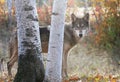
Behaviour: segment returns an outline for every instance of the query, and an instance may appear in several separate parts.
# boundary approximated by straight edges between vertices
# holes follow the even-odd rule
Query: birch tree
[[[18,41],[18,59],[19,57],[18,64],[18,68],[17,73],[15,77],[14,82],[42,82],[44,77],[44,68],[41,57],[40,42],[39,30],[38,17],[36,7],[36,0],[15,0],[16,11],[17,25],[18,29],[17,27]]]
[[[49,42],[48,55],[46,70],[45,78],[45,82],[61,82],[62,77],[61,79],[62,60],[63,46],[64,30],[65,13],[66,9],[66,0],[54,0],[52,14],[51,24],[50,33],[50,38]]]

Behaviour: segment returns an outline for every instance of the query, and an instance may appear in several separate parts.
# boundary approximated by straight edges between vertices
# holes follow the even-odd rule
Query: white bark
[[[41,57],[41,49],[40,51],[41,46],[39,45],[41,45],[40,40],[39,30],[38,17],[36,6],[36,0],[15,0],[16,10],[17,24],[18,30],[17,28],[18,36],[18,59],[19,57],[18,64],[18,70],[14,80],[14,82],[42,82],[44,78],[44,68]]]
[[[61,71],[62,67],[62,60],[63,46],[64,30],[65,15],[66,7],[66,0],[54,0],[53,6],[52,17],[51,23],[50,34],[49,47],[48,52],[48,56],[46,70],[46,76],[45,74],[46,79],[50,82],[61,82],[61,78],[62,80],[61,75],[62,75],[61,73],[62,69]]]
[[[39,30],[38,17],[36,8],[36,4],[35,0],[16,0],[16,9],[17,13],[16,14],[17,20],[18,24],[17,22],[18,32],[18,37],[19,35],[18,40],[18,46],[19,50],[18,48],[19,52],[18,50],[19,55],[26,55],[24,54],[26,50],[27,49],[30,47],[24,48],[26,47],[24,47],[22,42],[28,40],[26,41],[30,40],[29,41],[34,43],[36,46],[40,48],[40,39]],[[29,33],[32,33],[34,37],[28,37],[27,34],[29,35]],[[32,5],[34,6],[31,6]]]

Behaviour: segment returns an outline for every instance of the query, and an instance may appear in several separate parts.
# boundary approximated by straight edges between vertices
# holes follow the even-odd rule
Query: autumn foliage
[[[85,76],[84,76],[80,78],[79,76],[75,75],[69,77],[68,79],[64,80],[64,82],[119,82],[119,77],[111,76],[113,75],[105,76],[101,75],[98,73],[99,74],[88,76],[89,77]]]
[[[44,4],[42,7],[38,7],[38,10],[37,8],[39,17],[40,23],[42,25],[50,25],[51,19],[51,17],[52,7],[49,5]]]
[[[5,5],[5,1],[4,0],[0,0],[0,24],[2,21],[2,24],[4,20],[5,22],[6,16],[5,7],[4,3]]]
[[[96,14],[95,12],[95,16],[97,20],[96,19],[96,24],[94,26],[96,33],[94,39],[95,45],[98,45],[103,48],[107,49],[111,49],[115,47],[120,47],[120,9],[119,11],[120,5],[120,1],[118,0],[107,0],[103,2],[101,6],[100,4],[94,7],[96,8],[95,10]]]

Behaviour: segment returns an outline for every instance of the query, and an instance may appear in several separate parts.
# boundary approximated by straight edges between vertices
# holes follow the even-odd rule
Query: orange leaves
[[[101,76],[103,75],[98,74],[94,77],[95,81],[93,82],[117,82],[119,79],[117,77],[113,77],[112,74],[111,76],[110,74],[108,78]]]
[[[0,77],[0,82],[4,82],[5,81],[1,78]]]
[[[4,12],[4,11],[1,7],[0,9],[0,14],[1,16]]]
[[[75,1],[73,0],[68,0],[68,4],[67,2],[68,7],[74,6],[75,5]]]
[[[6,16],[5,5],[5,0],[0,0],[0,23],[2,23],[6,20]]]
[[[94,82],[98,82],[103,79],[103,76],[99,74],[97,74],[94,78]]]
[[[0,4],[3,4],[1,5],[5,4],[5,0],[0,0]]]
[[[4,11],[3,10],[5,4],[5,0],[0,0],[0,13]]]
[[[118,78],[116,77],[111,76],[113,75],[109,75],[110,82],[117,82]]]
[[[65,82],[69,82],[69,80],[65,79],[67,80],[62,81]]]
[[[51,13],[52,9],[51,6],[46,6],[44,5],[36,10],[38,10],[39,20],[40,18],[40,23],[43,23],[50,24],[51,17]]]
[[[117,82],[117,78],[113,78],[109,81],[113,82]]]
[[[92,82],[91,81],[94,82],[118,82],[119,78],[117,77],[115,77],[111,75],[108,76],[110,77],[103,76],[99,74],[95,75],[97,76],[91,77],[90,81],[89,78],[88,81],[88,82]]]
[[[0,82],[13,82],[13,77],[8,77],[7,73],[2,71],[2,74],[0,74]]]
[[[117,29],[120,27],[119,21],[120,22],[118,19],[120,18],[120,14],[118,10],[118,9],[120,6],[119,1],[120,3],[120,1],[116,0],[107,0],[101,3],[105,4],[103,5],[100,4],[95,6],[95,10],[94,13],[96,19],[96,23],[95,23],[93,28],[94,28],[96,33],[93,39],[94,39],[94,43],[96,43],[95,45],[95,47],[97,43],[97,46],[107,49],[107,50],[112,49],[114,48],[112,47],[116,47],[114,46],[120,44],[118,43],[113,42],[115,41],[117,42],[116,39],[117,38],[119,43],[120,36],[119,37],[120,31],[120,30]],[[96,1],[94,4],[97,3]]]
[[[63,82],[76,82],[80,80],[80,78],[76,75],[72,75],[74,76],[70,76],[67,80],[66,78]]]
[[[63,81],[66,82],[119,82],[120,77],[119,79],[116,75],[116,77],[111,75],[107,76],[103,76],[98,73],[98,74],[94,76],[95,75],[93,75],[89,77],[84,76],[82,77],[81,78],[76,75],[70,76],[69,79]]]
[[[70,81],[77,81],[81,79],[76,75],[74,75],[70,77],[69,80]]]
[[[118,0],[108,0],[110,1],[106,1],[104,4],[106,8],[107,7],[109,12],[113,13],[117,12],[117,8],[119,7],[119,3]]]

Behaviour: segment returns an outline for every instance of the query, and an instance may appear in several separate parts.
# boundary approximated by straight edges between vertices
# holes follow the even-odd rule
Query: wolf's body
[[[63,53],[63,57],[62,70],[62,77],[66,77],[67,75],[67,58],[68,52],[73,46],[79,42],[81,37],[83,36],[82,34],[82,30],[87,29],[89,25],[88,24],[89,18],[89,14],[87,14],[82,18],[77,18],[73,13],[71,16],[72,20],[72,24],[66,25],[65,24],[64,39]],[[14,64],[18,59],[18,44],[17,37],[17,33],[16,31],[12,37],[11,37],[9,45],[10,55],[10,59],[7,64],[8,66],[8,74],[11,75],[12,75],[11,73],[11,69]],[[42,48],[42,52],[47,53],[48,51],[49,34],[49,30],[46,28],[40,28],[41,44]],[[78,31],[78,33],[75,32]]]

